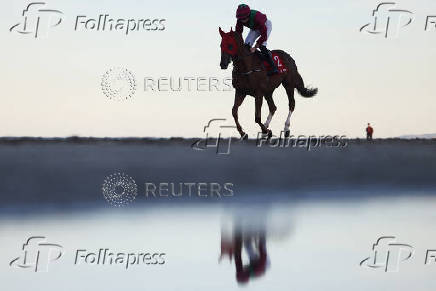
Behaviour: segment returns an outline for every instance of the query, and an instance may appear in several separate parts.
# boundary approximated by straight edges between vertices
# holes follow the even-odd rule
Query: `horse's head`
[[[237,33],[232,30],[232,28],[230,32],[226,33],[221,30],[221,28],[219,28],[219,32],[221,36],[222,39],[221,44],[221,59],[220,66],[223,70],[227,69],[229,64],[232,59],[232,57],[236,56],[238,53],[239,48],[237,36]]]

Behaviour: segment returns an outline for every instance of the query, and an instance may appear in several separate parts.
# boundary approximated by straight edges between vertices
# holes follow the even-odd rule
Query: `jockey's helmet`
[[[251,11],[249,6],[245,4],[240,4],[237,9],[236,15],[237,19],[243,19],[247,18],[250,14],[250,10]]]

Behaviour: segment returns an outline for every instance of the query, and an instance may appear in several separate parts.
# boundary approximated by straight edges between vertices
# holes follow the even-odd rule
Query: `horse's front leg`
[[[261,129],[263,134],[268,134],[268,137],[271,137],[272,135],[271,131],[266,128],[264,124],[262,124],[261,119],[261,110],[263,102],[263,96],[259,94],[256,94],[255,99],[255,122],[259,125]]]
[[[240,134],[242,139],[246,139],[249,137],[248,136],[243,130],[238,120],[238,110],[241,105],[243,102],[246,96],[246,95],[240,92],[236,91],[235,96],[234,105],[232,109],[232,113],[237,129]]]

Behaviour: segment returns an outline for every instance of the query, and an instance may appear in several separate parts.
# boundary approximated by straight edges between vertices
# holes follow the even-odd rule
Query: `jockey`
[[[266,59],[273,70],[270,74],[274,74],[278,73],[278,69],[272,58],[271,52],[266,48],[268,39],[272,29],[272,25],[271,21],[267,19],[266,15],[260,12],[255,10],[251,10],[249,6],[245,4],[239,4],[236,14],[237,19],[236,30],[237,32],[242,34],[243,30],[243,26],[250,28],[250,31],[246,38],[245,43],[251,47],[251,51],[253,54],[258,47]],[[254,43],[257,38],[259,38],[256,43],[253,48]]]

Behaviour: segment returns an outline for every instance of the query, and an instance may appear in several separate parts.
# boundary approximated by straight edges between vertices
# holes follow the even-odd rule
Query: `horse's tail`
[[[318,93],[318,89],[316,88],[306,88],[303,79],[299,73],[294,59],[286,52],[282,50],[277,50],[277,52],[279,52],[283,54],[288,60],[290,64],[291,68],[291,70],[295,70],[296,74],[296,78],[295,82],[297,91],[298,91],[301,96],[306,98],[310,98],[314,96]]]
[[[296,89],[302,97],[309,98],[313,97],[314,96],[318,93],[318,88],[313,88],[305,87],[303,79],[299,73],[297,70],[297,72]]]

